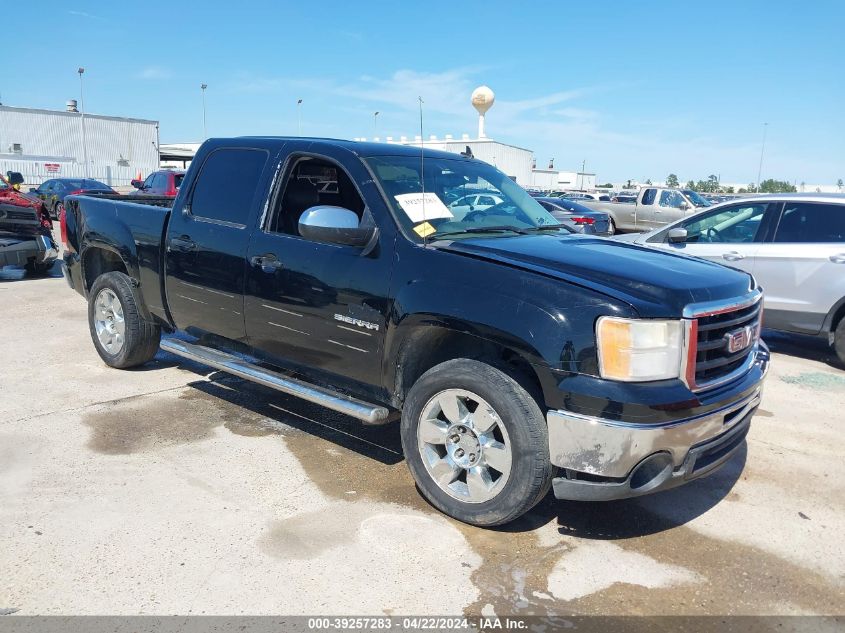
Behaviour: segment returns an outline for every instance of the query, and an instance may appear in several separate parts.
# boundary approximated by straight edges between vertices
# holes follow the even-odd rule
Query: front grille
[[[694,377],[694,384],[699,387],[705,387],[741,368],[748,360],[750,354],[754,353],[756,340],[759,336],[762,303],[758,302],[728,311],[698,316],[696,320],[696,339]],[[736,337],[747,336],[749,343],[732,353],[729,342],[732,335]]]
[[[4,205],[2,209],[0,209],[0,218],[4,218],[8,220],[24,220],[35,221],[36,219],[35,212],[31,209],[23,209],[15,208],[10,205]]]

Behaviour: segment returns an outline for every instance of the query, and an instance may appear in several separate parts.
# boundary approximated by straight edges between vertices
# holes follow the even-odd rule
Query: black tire
[[[47,263],[37,263],[33,260],[29,260],[24,266],[27,276],[34,277],[44,277],[48,275],[54,264],[53,260]]]
[[[841,363],[845,366],[845,317],[840,319],[840,320],[834,332],[834,349],[837,356]]]
[[[158,324],[145,320],[139,312],[140,299],[137,290],[129,276],[121,272],[110,272],[97,277],[89,294],[88,316],[90,333],[95,347],[103,361],[111,367],[124,369],[141,365],[152,359],[159,349],[161,330]],[[109,289],[116,295],[122,309],[125,327],[123,345],[114,353],[109,352],[101,343],[96,331],[95,323],[96,303],[97,298],[103,289]]]
[[[609,219],[609,235],[615,235],[617,232],[617,228],[615,224],[615,222],[612,216]]]
[[[404,453],[412,475],[425,498],[435,507],[449,516],[468,524],[487,527],[500,525],[513,521],[536,505],[549,491],[556,468],[550,462],[546,419],[536,399],[514,378],[493,366],[476,360],[456,359],[438,365],[426,372],[410,389],[403,408],[401,422],[401,437]],[[491,499],[476,503],[462,501],[445,492],[427,470],[418,444],[417,431],[423,410],[436,394],[451,389],[467,390],[483,398],[494,410],[507,432],[511,453],[510,474],[499,492]]]

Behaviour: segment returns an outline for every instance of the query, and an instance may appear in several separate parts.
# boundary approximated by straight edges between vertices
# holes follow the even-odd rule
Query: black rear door
[[[238,341],[245,339],[243,307],[247,247],[252,226],[267,196],[269,153],[266,149],[246,147],[220,147],[207,154],[192,188],[180,206],[173,209],[166,239],[166,275],[165,290],[171,315],[178,328],[197,335],[207,332]]]

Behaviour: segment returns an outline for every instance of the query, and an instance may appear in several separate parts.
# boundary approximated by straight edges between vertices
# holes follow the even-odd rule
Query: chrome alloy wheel
[[[98,294],[95,300],[95,310],[94,325],[97,336],[102,347],[110,354],[118,354],[124,345],[125,337],[125,325],[123,308],[116,294],[110,288],[103,288]]]
[[[442,490],[454,498],[467,503],[481,503],[491,499],[501,492],[510,474],[512,461],[511,444],[505,427],[495,410],[481,397],[471,392],[458,389],[439,391],[423,408],[417,430],[418,447],[427,472]]]

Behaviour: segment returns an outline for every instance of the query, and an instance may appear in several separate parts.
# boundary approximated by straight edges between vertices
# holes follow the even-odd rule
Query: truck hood
[[[735,298],[748,293],[752,288],[753,281],[749,274],[700,259],[658,251],[632,244],[599,238],[551,235],[531,235],[514,237],[474,238],[437,242],[436,246],[448,251],[481,258],[570,282],[624,301],[633,307],[644,317],[679,317],[687,304]]]

